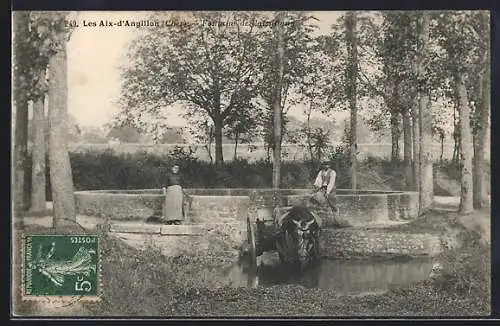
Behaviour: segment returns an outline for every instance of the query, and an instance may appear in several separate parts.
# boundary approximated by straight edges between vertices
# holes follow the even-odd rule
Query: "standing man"
[[[329,161],[323,161],[322,168],[319,172],[314,183],[314,191],[315,189],[314,199],[318,202],[322,204],[327,203],[335,214],[339,211],[335,204],[335,199],[336,189],[335,185],[336,177],[336,172],[331,167]]]

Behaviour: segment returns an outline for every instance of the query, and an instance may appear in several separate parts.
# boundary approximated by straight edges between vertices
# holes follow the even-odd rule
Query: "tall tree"
[[[54,212],[53,227],[56,228],[65,221],[76,221],[76,215],[72,173],[67,146],[67,136],[68,130],[67,123],[68,117],[67,96],[68,92],[67,77],[67,52],[66,48],[70,33],[65,25],[65,21],[67,13],[61,12],[47,14],[43,13],[40,15],[47,15],[52,21],[48,31],[52,36],[52,52],[49,58],[49,70],[48,103],[49,111],[48,115],[49,127],[49,153],[50,179],[52,191],[53,207]]]
[[[309,58],[313,54],[314,40],[311,33],[317,27],[310,23],[314,18],[306,12],[288,12],[281,17],[283,22],[280,27],[283,38],[283,75],[281,83],[280,93],[276,93],[276,89],[268,86],[276,84],[277,72],[280,68],[276,51],[277,37],[276,28],[264,29],[260,39],[261,50],[257,59],[260,65],[261,77],[258,93],[259,98],[264,110],[263,119],[263,136],[268,152],[274,151],[276,144],[274,117],[274,110],[277,96],[280,97],[282,110],[280,127],[282,136],[286,133],[286,125],[288,120],[286,116],[289,108],[300,101],[301,97],[299,89],[307,75],[307,66]]]
[[[357,131],[357,94],[358,64],[357,35],[356,37],[356,12],[352,11],[347,14],[345,18],[346,40],[348,52],[347,78],[346,92],[349,99],[350,115],[350,138],[349,140],[351,160],[351,185],[352,189],[357,189],[357,137],[356,139]]]
[[[448,68],[451,73],[454,93],[457,103],[459,119],[459,127],[460,143],[459,141],[460,153],[461,188],[460,205],[459,211],[465,215],[473,211],[473,179],[472,175],[473,145],[470,114],[471,114],[469,90],[467,89],[468,81],[472,79],[473,64],[477,42],[472,36],[470,25],[470,16],[463,12],[455,12],[453,13],[438,15],[438,23],[437,27],[439,40],[439,44],[444,48],[447,54]]]
[[[27,156],[28,126],[28,94],[26,91],[26,86],[29,80],[29,76],[27,73],[29,69],[29,61],[27,55],[25,39],[27,38],[29,31],[29,12],[17,11],[13,13],[13,30],[14,60],[13,64],[14,88],[15,119],[14,150],[14,211],[16,215],[26,208],[25,187],[26,160]]]
[[[474,208],[481,208],[488,205],[488,198],[486,186],[487,178],[486,180],[485,165],[486,144],[488,144],[489,130],[490,98],[490,79],[487,67],[481,74],[479,83],[481,88],[481,100],[476,111],[478,122],[477,120],[478,127],[474,134],[474,150],[473,173],[473,178],[474,182],[473,189],[473,200]]]
[[[34,138],[34,183],[32,187],[34,191],[33,197],[36,201],[33,208],[38,210],[38,206],[42,207],[45,203],[43,195],[38,196],[45,188],[45,183],[40,175],[45,163],[44,149],[40,147],[43,142],[43,124],[40,120],[40,116],[43,116],[44,97],[46,96],[48,86],[45,77],[48,63],[60,47],[62,37],[65,45],[66,39],[72,31],[72,27],[66,26],[66,12],[51,13],[41,12],[18,12],[14,14],[23,17],[23,35],[16,40],[17,47],[14,54],[21,64],[14,67],[14,74],[19,82],[16,86],[18,95],[24,99],[34,102],[34,116],[36,121],[33,125],[36,134]],[[24,124],[20,124],[19,134],[24,133]],[[62,137],[55,142],[65,142],[66,138]],[[61,173],[55,166],[53,173]],[[21,117],[28,112],[20,110]],[[71,218],[71,214],[67,215],[63,218]],[[72,186],[69,195],[72,199]],[[73,180],[69,179],[70,184]]]
[[[416,191],[420,193],[421,189],[420,190],[421,185],[420,162],[420,156],[421,152],[420,147],[421,142],[420,141],[421,136],[419,120],[420,118],[419,110],[420,111],[418,98],[415,96],[413,103],[411,111],[412,129],[413,141],[413,152],[412,150],[413,155],[412,162],[413,162],[412,167],[414,180],[413,183],[415,186]]]
[[[281,122],[282,115],[281,98],[282,94],[284,70],[285,48],[282,21],[283,23],[283,12],[278,12],[276,19],[277,46],[276,50],[277,64],[277,69],[273,94],[274,101],[273,105],[274,117],[274,134],[273,167],[273,189],[277,190],[280,188],[281,180],[281,156],[282,120]],[[278,200],[278,194],[275,194],[275,198]],[[277,201],[275,205],[279,205],[279,201]]]
[[[460,127],[461,140],[460,145],[461,184],[460,212],[466,214],[472,212],[473,208],[472,181],[472,167],[473,149],[472,136],[470,124],[470,108],[467,96],[467,90],[465,84],[465,78],[463,70],[455,73],[455,83],[458,100],[458,104],[460,119],[459,123]]]
[[[412,64],[415,60],[416,53],[415,48],[417,44],[416,21],[414,13],[390,12],[383,15],[384,19],[383,27],[384,35],[380,45],[381,50],[379,55],[382,56],[384,76],[386,80],[386,84],[391,85],[392,93],[387,95],[386,105],[392,106],[391,115],[391,120],[394,132],[392,132],[392,159],[399,159],[399,143],[401,130],[399,122],[399,116],[402,116],[403,149],[403,156],[406,186],[411,189],[414,187],[414,181],[412,165],[413,145],[413,138],[411,108],[416,97],[415,76],[412,70]]]
[[[412,165],[413,155],[413,134],[411,118],[411,111],[408,109],[403,112],[402,122],[403,124],[403,160],[404,168],[405,182],[407,189],[414,189],[414,181]]]
[[[45,127],[46,123],[45,116],[45,96],[41,95],[33,102],[33,131],[32,160],[32,174],[31,207],[31,211],[35,212],[46,210],[46,164]],[[40,73],[40,81],[45,83],[46,75],[46,71],[42,69]]]
[[[254,93],[258,80],[259,69],[255,66],[259,63],[255,58],[258,54],[259,44],[257,35],[262,29],[250,24],[242,24],[238,21],[250,21],[257,14],[228,12],[204,13],[196,12],[190,17],[183,17],[184,25],[175,14],[169,16],[159,13],[156,18],[176,20],[180,23],[165,28],[144,30],[133,43],[128,53],[131,63],[123,68],[124,83],[122,89],[123,118],[130,120],[143,129],[155,127],[156,117],[173,103],[184,104],[188,114],[201,113],[213,122],[215,141],[215,162],[220,165],[223,161],[222,140],[224,128],[235,113],[239,93],[244,90]]]
[[[477,79],[473,79],[477,86],[477,91],[478,97],[476,101],[474,138],[473,179],[473,202],[474,208],[481,208],[487,205],[488,200],[487,196],[485,166],[485,156],[489,133],[488,134],[491,90],[490,83],[490,49],[489,34],[484,32],[489,30],[489,16],[487,12],[479,11],[473,15],[471,20],[470,29],[473,33],[474,38],[477,40],[477,70],[479,71]]]
[[[432,116],[430,108],[429,89],[427,80],[428,76],[426,72],[426,67],[428,63],[429,27],[430,29],[430,14],[424,11],[419,18],[418,39],[418,51],[416,65],[417,72],[418,94],[420,141],[420,169],[420,179],[419,194],[420,214],[425,213],[432,206],[433,200],[433,174],[432,151]]]

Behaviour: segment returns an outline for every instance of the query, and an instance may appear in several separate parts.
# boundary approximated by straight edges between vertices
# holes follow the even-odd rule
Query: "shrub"
[[[244,159],[226,162],[218,167],[208,162],[195,159],[188,153],[174,152],[170,155],[142,152],[122,154],[116,154],[111,148],[103,151],[93,151],[70,153],[70,159],[75,190],[147,189],[154,188],[161,188],[165,182],[165,176],[174,161],[180,164],[184,177],[185,187],[191,188],[212,187],[253,188],[268,188],[272,186],[272,162],[263,159],[251,162]],[[359,163],[358,187],[363,188],[363,182],[371,180],[367,186],[373,187],[372,184],[398,189],[403,188],[403,163],[373,157],[369,157],[364,161]],[[302,188],[311,186],[320,167],[319,163],[314,161],[285,161],[282,165],[282,188]],[[337,173],[337,188],[350,188],[349,163],[343,148],[339,148],[329,156],[332,164]],[[452,162],[445,162],[435,166],[451,177],[459,181],[458,166]],[[49,172],[50,168],[47,161],[46,186],[47,200],[51,200]],[[25,187],[27,194],[31,192],[31,173],[27,173]],[[31,168],[31,157],[28,157],[28,167]]]
[[[461,247],[453,250],[447,250],[442,253],[440,259],[443,263],[443,272],[447,277],[440,279],[437,285],[443,290],[460,295],[474,296],[483,301],[489,297],[491,277],[491,248],[480,243],[481,236],[478,232],[470,231],[461,233]]]

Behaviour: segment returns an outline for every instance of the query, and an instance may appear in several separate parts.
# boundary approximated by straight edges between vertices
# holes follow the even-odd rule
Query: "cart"
[[[255,265],[257,264],[257,257],[262,255],[265,252],[276,250],[276,236],[279,234],[280,230],[275,216],[280,216],[277,214],[272,214],[269,216],[270,207],[261,207],[256,209],[257,216],[251,216],[254,214],[250,214],[247,218],[247,236],[248,246],[251,263]],[[278,211],[281,213],[282,209]]]
[[[257,257],[261,256],[264,252],[278,251],[280,254],[280,259],[283,263],[282,255],[277,249],[277,240],[283,231],[280,227],[279,219],[289,210],[295,206],[282,206],[276,205],[275,207],[263,206],[250,210],[247,219],[247,237],[250,262],[255,268],[257,265]],[[316,217],[322,218],[320,211],[323,212],[325,208],[321,209],[315,205],[306,205]],[[337,212],[333,215],[338,215],[338,209]],[[316,221],[320,225],[320,221]]]

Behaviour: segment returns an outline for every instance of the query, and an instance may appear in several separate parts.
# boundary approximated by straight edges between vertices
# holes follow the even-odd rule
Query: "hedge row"
[[[166,174],[174,161],[180,164],[185,181],[185,187],[200,188],[211,187],[240,188],[267,188],[272,186],[272,163],[264,160],[253,162],[241,160],[227,162],[218,168],[209,163],[190,158],[176,159],[171,156],[140,153],[116,155],[113,151],[97,151],[81,153],[70,153],[70,158],[75,190],[118,189],[134,189],[161,188],[164,184]],[[282,177],[282,188],[295,188],[310,187],[314,181],[315,176],[320,167],[317,162],[307,162],[289,161],[283,163],[281,171]],[[360,168],[383,176],[390,176],[401,183],[403,167],[402,162],[393,162],[370,158],[360,164]],[[350,183],[348,162],[338,157],[331,162],[338,174],[337,183],[337,188],[350,188]],[[455,177],[457,167],[452,164],[444,164],[439,168]],[[26,183],[26,191],[31,191],[31,177],[28,172]],[[47,167],[47,195],[50,199],[50,189],[49,170]],[[29,157],[28,166],[32,165]]]

